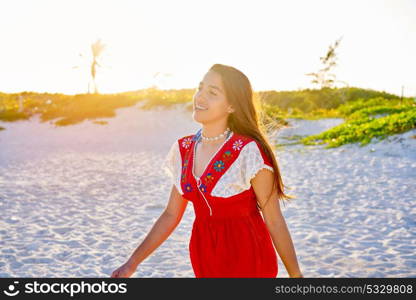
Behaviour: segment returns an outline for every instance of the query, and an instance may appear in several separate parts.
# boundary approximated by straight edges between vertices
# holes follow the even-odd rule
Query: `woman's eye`
[[[211,91],[210,90],[210,94],[211,94],[215,96],[217,95],[217,94]],[[200,91],[201,89],[201,87],[198,87],[197,90]]]

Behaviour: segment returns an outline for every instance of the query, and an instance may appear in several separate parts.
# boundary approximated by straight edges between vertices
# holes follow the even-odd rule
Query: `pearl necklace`
[[[228,126],[227,128],[224,132],[217,136],[213,137],[206,137],[202,134],[202,130],[201,132],[201,136],[203,140],[208,141],[215,141],[220,139],[227,135],[227,134],[230,130],[230,129]]]

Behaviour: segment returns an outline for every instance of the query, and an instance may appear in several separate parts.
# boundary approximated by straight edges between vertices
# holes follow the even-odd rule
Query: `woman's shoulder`
[[[237,134],[239,135],[236,135],[237,140],[241,140],[243,141],[243,145],[241,148],[241,153],[245,156],[250,158],[251,159],[254,157],[261,157],[266,163],[267,164],[271,165],[272,164],[270,159],[264,150],[263,146],[262,145],[258,140],[253,137],[247,135],[241,134]]]

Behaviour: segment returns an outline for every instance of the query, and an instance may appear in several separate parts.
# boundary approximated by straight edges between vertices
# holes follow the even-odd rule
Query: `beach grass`
[[[403,98],[381,91],[350,87],[342,88],[308,89],[292,91],[263,91],[255,92],[254,96],[260,105],[262,114],[274,122],[285,124],[287,118],[313,120],[327,118],[343,118],[345,122],[319,134],[305,137],[293,137],[293,144],[300,143],[307,145],[327,144],[326,147],[336,147],[350,143],[368,144],[373,138],[383,139],[388,136],[413,129],[416,125],[416,109],[415,98]],[[196,89],[181,89],[161,90],[153,87],[140,90],[114,94],[81,94],[73,95],[27,92],[12,94],[0,93],[0,121],[11,122],[27,119],[36,114],[40,114],[41,122],[51,121],[57,126],[66,126],[79,123],[85,120],[92,120],[95,124],[105,125],[106,121],[99,119],[115,117],[115,109],[132,106],[142,101],[141,110],[149,110],[157,108],[168,109],[176,105],[183,105],[187,111],[192,111],[192,100]]]
[[[359,99],[340,106],[338,110],[340,114],[345,120],[345,122],[319,134],[306,137],[299,141],[306,145],[326,144],[326,148],[338,147],[345,144],[355,143],[359,143],[360,146],[364,146],[370,143],[374,138],[379,141],[384,139],[388,136],[404,132],[416,128],[416,103],[411,99],[406,99],[403,101],[386,99],[379,97],[369,100]]]

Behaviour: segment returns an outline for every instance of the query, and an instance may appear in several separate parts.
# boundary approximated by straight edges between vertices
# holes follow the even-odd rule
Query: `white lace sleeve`
[[[264,161],[260,149],[254,140],[243,147],[237,158],[226,172],[221,177],[210,194],[213,196],[220,197],[230,197],[251,188],[251,179],[254,178],[258,171],[264,168],[273,171],[272,167]]]
[[[247,149],[245,153],[245,164],[246,164],[244,169],[245,171],[245,183],[247,186],[251,186],[250,182],[256,175],[261,169],[268,169],[273,172],[274,171],[272,167],[266,163],[262,156],[261,151],[255,141],[253,141],[246,145]]]
[[[179,193],[182,195],[184,194],[181,188],[180,180],[181,172],[181,168],[182,164],[180,152],[178,141],[175,141],[172,145],[167,155],[166,156],[162,167],[167,175],[170,177],[171,181],[172,184],[175,185]]]

